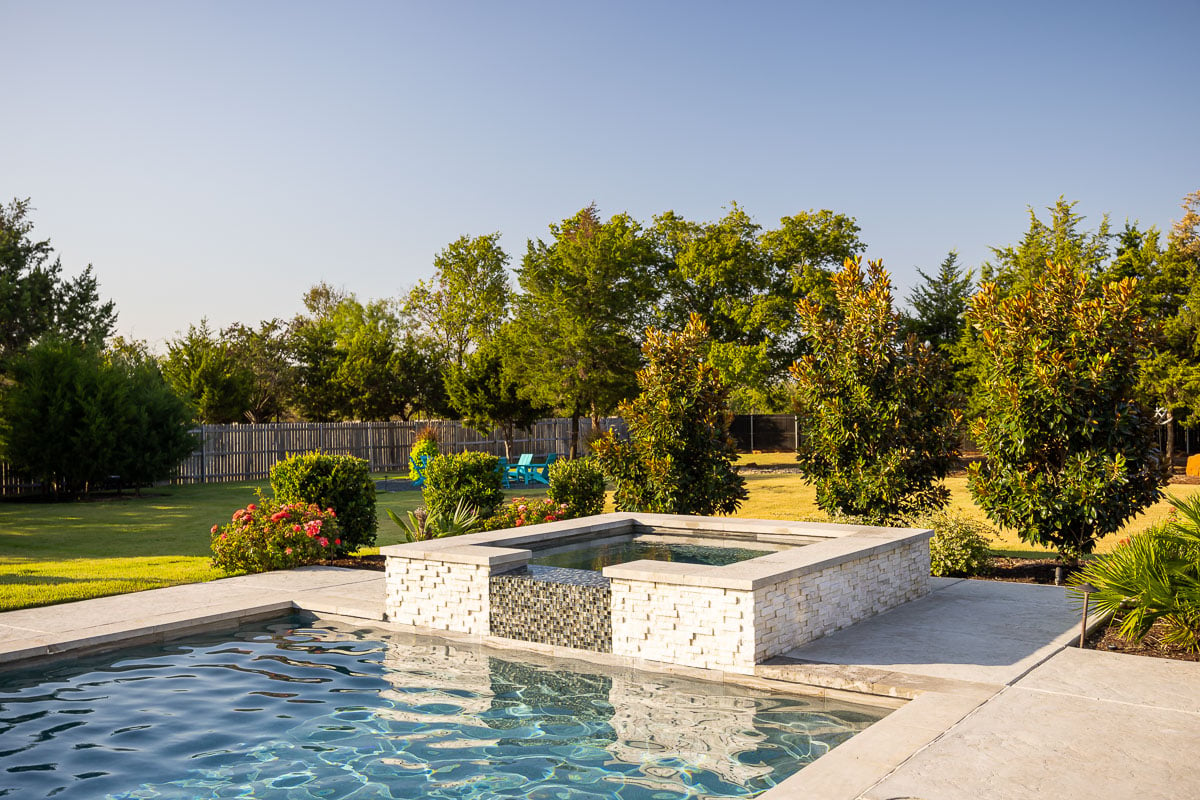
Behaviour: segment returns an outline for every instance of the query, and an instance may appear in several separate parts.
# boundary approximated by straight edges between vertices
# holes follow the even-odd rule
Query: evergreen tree
[[[116,320],[115,304],[111,301],[100,302],[97,283],[90,264],[73,281],[62,277],[61,259],[55,256],[49,240],[36,241],[31,238],[34,225],[28,220],[29,200],[14,200],[7,206],[0,205],[0,370],[8,358],[21,352],[46,335],[99,348],[113,330]]]
[[[512,351],[506,346],[503,336],[484,345],[466,357],[462,366],[449,368],[446,377],[446,387],[450,402],[466,424],[486,435],[496,428],[500,429],[504,440],[506,457],[512,458],[514,430],[528,428],[542,416],[545,411],[521,394],[522,383],[505,363],[505,354]]]
[[[965,315],[974,287],[972,270],[964,270],[957,264],[958,256],[955,251],[950,251],[936,275],[931,277],[921,270],[917,270],[924,283],[913,290],[908,299],[914,313],[904,318],[904,332],[914,334],[919,341],[927,342],[940,353],[949,354],[960,339],[965,326]]]
[[[985,283],[973,300],[967,319],[978,331],[984,354],[981,388],[986,402],[972,432],[985,459],[970,466],[969,485],[977,503],[995,524],[1016,530],[1023,542],[1056,548],[1064,560],[1073,561],[1093,550],[1097,541],[1158,499],[1164,477],[1153,419],[1137,400],[1138,366],[1149,340],[1132,278],[1100,285],[1086,272],[1070,265],[1047,263],[1042,276],[1025,291],[1004,297],[996,284]]]
[[[879,261],[870,262],[864,272],[860,259],[847,259],[841,271],[832,277],[834,301],[826,306],[806,299],[796,303],[800,327],[812,349],[792,366],[800,436],[797,459],[803,476],[816,487],[818,505],[830,515],[855,515],[883,522],[945,504],[949,494],[942,481],[956,461],[961,432],[961,398],[952,391],[949,366],[941,355],[912,336],[901,337],[899,314],[894,309],[889,276]]]
[[[227,344],[219,339],[204,319],[198,326],[192,325],[185,334],[168,343],[168,353],[161,366],[166,381],[176,394],[193,405],[196,421],[201,423],[222,424],[247,422],[254,382],[254,374],[239,362]]]
[[[732,418],[727,406],[728,392],[715,368],[703,359],[709,343],[706,324],[696,314],[679,334],[650,330],[642,347],[646,365],[636,374],[640,393],[619,409],[629,431],[629,439],[621,442],[610,430],[591,445],[604,471],[616,481],[615,504],[619,511],[706,515],[734,513],[747,496],[743,480],[732,466],[737,454],[728,429]]]

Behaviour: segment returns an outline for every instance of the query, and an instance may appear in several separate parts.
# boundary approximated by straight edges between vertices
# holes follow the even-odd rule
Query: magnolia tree
[[[622,404],[619,411],[629,429],[629,440],[620,442],[610,430],[591,445],[605,472],[617,483],[614,500],[617,510],[706,515],[735,512],[747,495],[744,482],[733,467],[736,452],[729,430],[731,415],[727,407],[728,393],[717,372],[703,357],[709,343],[707,325],[694,314],[683,331],[677,333],[649,330],[642,351],[647,365],[636,374],[640,392],[632,401]]]
[[[972,431],[984,459],[970,466],[969,485],[978,505],[994,523],[1016,530],[1023,542],[1057,549],[1064,561],[1072,562],[1093,550],[1098,539],[1121,528],[1127,520],[1157,500],[1165,477],[1152,416],[1138,403],[1139,361],[1146,351],[1147,331],[1137,303],[1136,282],[1128,279],[1100,285],[1070,265],[1050,263],[1028,290],[1002,298],[995,283],[984,284],[967,315],[979,335],[984,357],[981,371],[983,410]]]
[[[961,428],[961,398],[951,390],[951,372],[942,356],[912,335],[902,337],[900,315],[894,310],[890,279],[879,261],[870,262],[864,270],[860,259],[846,259],[842,270],[832,277],[834,300],[824,305],[804,299],[797,302],[799,325],[809,352],[792,365],[799,436],[797,457],[803,476],[816,487],[818,505],[829,514],[858,516],[882,522],[945,504],[949,492],[941,482],[957,459]]]

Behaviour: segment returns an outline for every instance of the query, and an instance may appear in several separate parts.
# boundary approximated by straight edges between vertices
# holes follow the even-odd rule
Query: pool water
[[[424,798],[621,798],[628,800],[753,797],[885,715],[885,709],[790,695],[772,695],[732,686],[570,662],[522,661],[485,649],[372,629],[291,619],[67,664],[44,666],[35,674],[0,673],[0,796],[27,798],[166,798],[251,797],[261,800]]]
[[[608,566],[644,559],[713,566],[722,566],[765,555],[774,551],[721,545],[703,545],[692,543],[665,542],[659,539],[651,540],[634,538],[630,540],[587,545],[540,554],[535,552],[529,563],[540,565],[599,571]]]

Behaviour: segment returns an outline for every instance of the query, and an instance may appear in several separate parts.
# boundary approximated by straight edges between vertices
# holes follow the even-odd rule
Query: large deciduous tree
[[[731,406],[740,411],[770,411],[784,403],[781,375],[804,346],[794,334],[794,301],[803,296],[827,297],[830,270],[863,248],[854,219],[826,210],[802,213],[781,219],[779,228],[765,231],[736,204],[718,221],[699,223],[686,220],[670,211],[656,217],[649,233],[656,246],[661,299],[654,323],[669,330],[682,330],[692,313],[701,316],[711,332],[708,359],[731,389]]]
[[[532,402],[522,391],[523,383],[513,372],[506,356],[514,351],[506,343],[504,336],[500,336],[467,355],[462,366],[449,366],[446,377],[446,387],[450,402],[466,424],[486,435],[498,427],[503,437],[506,457],[511,459],[515,429],[529,428],[546,410]]]
[[[434,259],[435,272],[432,280],[419,282],[410,293],[404,310],[414,318],[423,333],[436,340],[453,364],[462,366],[467,353],[492,337],[507,318],[511,289],[506,269],[510,259],[499,244],[499,232],[477,237],[463,236],[446,247]]]
[[[619,408],[628,428],[629,439],[621,440],[610,430],[591,445],[604,471],[616,481],[615,504],[619,511],[709,515],[734,513],[747,495],[743,480],[732,466],[737,454],[728,429],[732,418],[727,405],[728,392],[715,368],[704,359],[709,346],[707,325],[695,314],[685,328],[676,334],[650,329],[642,348],[646,364],[637,374],[640,394]]]
[[[187,332],[168,343],[168,353],[161,365],[164,377],[175,393],[193,405],[197,422],[213,424],[241,423],[247,421],[254,385],[254,374],[236,358],[230,347],[209,326],[206,319],[199,324],[190,326]]]
[[[952,391],[950,369],[944,357],[912,335],[902,336],[899,315],[894,309],[890,278],[879,261],[870,262],[864,270],[860,259],[847,259],[841,271],[832,277],[833,299],[825,305],[805,298],[797,302],[799,325],[811,349],[792,366],[799,435],[797,459],[805,479],[815,485],[818,505],[829,514],[865,517],[882,522],[945,504],[949,494],[942,481],[957,459],[962,426],[959,397]]]
[[[986,282],[974,299],[967,318],[978,332],[983,354],[981,391],[986,401],[971,431],[984,459],[970,466],[969,485],[977,504],[998,525],[1016,530],[1023,541],[1057,549],[1063,559],[1071,562],[1092,551],[1099,538],[1120,528],[1126,521],[1159,498],[1164,475],[1152,416],[1138,402],[1139,363],[1149,342],[1133,279],[1102,283],[1073,265],[1048,263],[1028,288],[1005,297],[997,285]]]
[[[638,327],[655,295],[649,267],[655,253],[639,225],[626,214],[618,214],[603,223],[595,206],[589,206],[572,217],[550,227],[552,241],[531,241],[518,276],[522,289],[514,331],[519,343],[515,367],[529,384],[531,397],[536,403],[558,408],[572,419],[570,456],[578,453],[579,419],[589,414],[596,421],[634,392],[638,356]]]
[[[60,258],[55,256],[49,240],[36,241],[32,238],[33,224],[28,218],[29,200],[14,200],[7,206],[0,205],[0,369],[6,360],[47,335],[99,348],[113,330],[117,318],[113,301],[101,302],[96,281],[90,264],[74,279],[64,279]]]

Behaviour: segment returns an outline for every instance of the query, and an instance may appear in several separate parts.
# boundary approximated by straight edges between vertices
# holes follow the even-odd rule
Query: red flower
[[[318,541],[321,547],[327,547],[329,543],[328,539],[324,537],[319,537]]]
[[[249,504],[246,508],[247,511],[251,511],[251,512],[255,511],[257,507],[256,506],[255,504]]]
[[[334,540],[334,544],[339,546],[341,545],[341,541],[340,538]]]
[[[218,529],[218,525],[214,524],[211,529],[209,533],[214,534],[216,533]]]

